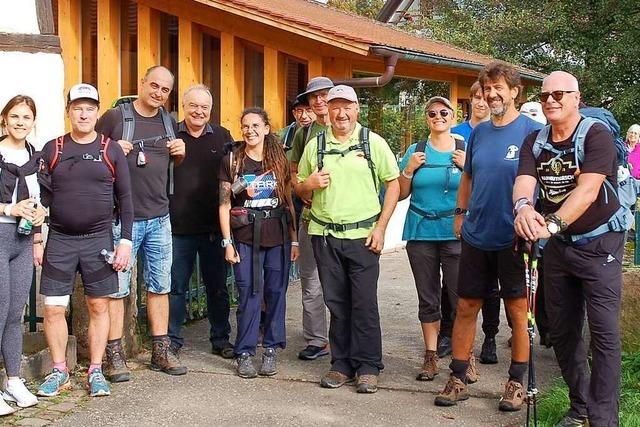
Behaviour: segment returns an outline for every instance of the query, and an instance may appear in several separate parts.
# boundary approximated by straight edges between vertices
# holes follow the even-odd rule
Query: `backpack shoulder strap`
[[[464,138],[456,138],[457,135],[454,135],[455,146],[455,150],[460,150],[465,151],[465,142]]]
[[[550,131],[550,125],[546,125],[539,131],[532,148],[534,159],[537,159],[540,155],[545,147],[547,143]]]
[[[426,147],[426,141],[422,140],[424,141],[419,141],[416,146],[415,152],[423,152],[424,154]]]
[[[306,145],[309,141],[311,138],[311,130],[313,126],[313,121],[312,123],[307,125],[304,127],[303,136],[303,140],[304,144],[302,145]]]
[[[160,108],[161,116],[167,137],[171,140],[175,139],[176,138],[175,131],[173,125],[172,119],[170,113],[164,108],[162,107]]]
[[[323,161],[326,148],[326,135],[325,131],[317,133],[317,166],[318,170],[322,170],[323,166],[324,166]]]
[[[59,137],[55,140],[54,149],[54,153],[49,163],[49,172],[52,173],[58,163],[63,150],[64,139],[64,135]]]
[[[294,120],[287,128],[282,142],[284,147],[285,151],[289,151],[292,148],[294,136],[295,136],[297,123]]]
[[[584,144],[586,136],[588,132],[593,125],[597,123],[601,123],[600,120],[588,117],[585,117],[579,124],[575,132],[573,141],[575,149],[576,164],[578,165],[584,161]]]
[[[366,127],[361,127],[359,137],[360,144],[362,148],[366,160],[367,160],[369,168],[371,172],[372,177],[376,191],[378,190],[378,180],[376,176],[375,170],[375,166],[372,159],[369,139],[370,129]]]
[[[111,140],[111,139],[101,134],[101,147],[100,151],[102,159],[110,171],[112,176],[112,181],[116,181],[116,173],[114,164],[111,161],[108,155],[108,150]]]
[[[131,142],[133,140],[135,129],[135,117],[133,111],[133,107],[131,102],[126,102],[119,104],[118,109],[119,107],[122,117],[122,134],[121,139]]]

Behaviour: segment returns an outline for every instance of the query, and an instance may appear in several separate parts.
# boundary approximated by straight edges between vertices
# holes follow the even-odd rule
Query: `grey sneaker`
[[[589,424],[588,419],[583,417],[577,418],[571,417],[573,416],[566,415],[565,417],[556,424],[555,423],[555,427],[579,427],[588,426]]]
[[[259,371],[259,375],[264,376],[271,376],[276,374],[277,372],[276,364],[277,360],[277,353],[275,348],[266,348],[262,356],[262,364]]]
[[[236,359],[237,366],[236,370],[238,375],[242,378],[253,378],[257,377],[257,373],[255,368],[253,364],[253,357],[248,353],[241,353]]]

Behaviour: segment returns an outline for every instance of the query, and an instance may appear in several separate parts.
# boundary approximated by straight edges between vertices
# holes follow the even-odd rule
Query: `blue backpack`
[[[620,206],[608,222],[585,234],[569,236],[573,242],[586,238],[592,238],[610,231],[615,232],[621,232],[628,231],[633,224],[636,200],[640,192],[640,184],[629,172],[627,161],[628,154],[624,142],[620,136],[620,128],[612,113],[603,108],[587,107],[579,110],[583,118],[573,136],[573,147],[565,150],[557,150],[548,141],[551,126],[547,125],[539,132],[533,145],[533,155],[537,159],[543,150],[551,151],[559,158],[569,153],[574,153],[575,161],[579,171],[579,166],[584,160],[584,143],[587,133],[594,124],[604,125],[613,135],[616,148],[618,164],[617,181],[617,188],[612,185],[606,178],[603,183],[617,196]]]

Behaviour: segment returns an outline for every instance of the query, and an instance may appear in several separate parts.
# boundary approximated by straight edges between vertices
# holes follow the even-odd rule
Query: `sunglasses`
[[[577,91],[568,91],[558,90],[556,91],[548,92],[544,92],[540,93],[539,98],[542,103],[546,103],[549,97],[551,96],[554,100],[558,102],[562,100],[564,94],[573,93]]]
[[[450,113],[449,110],[446,109],[442,109],[438,111],[432,110],[428,111],[427,114],[429,118],[434,118],[439,114],[443,118],[447,117]]]

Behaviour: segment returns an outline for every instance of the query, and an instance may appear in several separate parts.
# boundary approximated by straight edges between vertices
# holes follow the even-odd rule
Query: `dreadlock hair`
[[[291,202],[291,178],[289,170],[289,164],[282,146],[277,136],[270,129],[269,133],[264,137],[263,150],[263,160],[264,170],[270,170],[274,173],[277,183],[276,192],[279,198],[285,201],[287,207]],[[245,108],[241,115],[241,123],[243,118],[250,114],[255,114],[259,116],[265,125],[271,126],[267,112],[263,108],[257,107]],[[246,155],[246,143],[243,139],[236,151],[237,165],[239,170],[243,170],[244,162]]]

